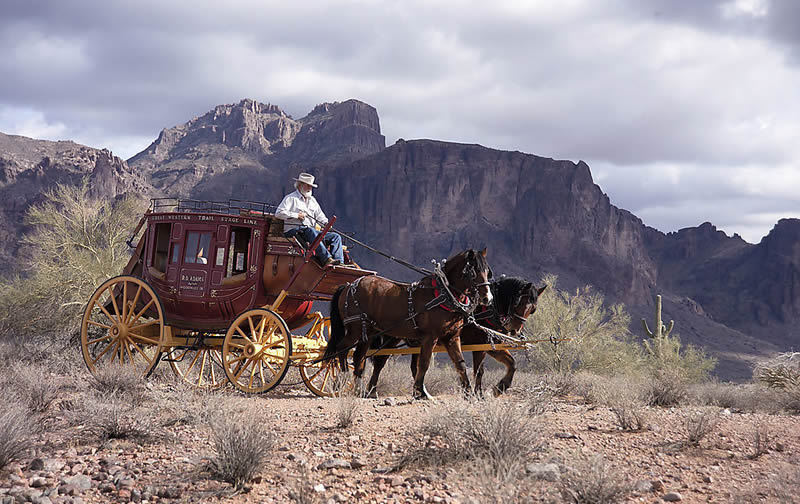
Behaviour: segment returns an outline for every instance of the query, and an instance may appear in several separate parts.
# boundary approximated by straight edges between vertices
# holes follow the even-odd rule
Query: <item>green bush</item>
[[[93,199],[89,195],[87,186],[74,186],[60,185],[55,189],[44,194],[44,201],[28,210],[24,221],[32,230],[22,238],[22,265],[16,276],[0,281],[0,335],[30,339],[30,335],[44,335],[62,342],[77,334],[83,309],[94,290],[102,281],[120,274],[131,255],[125,241],[144,209],[142,201],[135,198],[124,198],[113,201]]]
[[[538,341],[527,353],[528,360],[536,371],[562,374],[584,370],[606,375],[635,372],[642,360],[642,349],[633,341],[629,329],[630,317],[621,303],[607,307],[603,296],[588,286],[571,293],[556,289],[557,277],[551,275],[544,279],[549,288],[538,302],[537,311],[527,322],[524,329],[527,339]],[[559,342],[551,343],[551,339]]]

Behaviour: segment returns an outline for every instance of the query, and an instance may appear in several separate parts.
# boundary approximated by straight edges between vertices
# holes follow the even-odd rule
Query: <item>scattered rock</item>
[[[47,482],[45,478],[43,477],[37,476],[30,479],[30,486],[34,488],[41,488],[47,486]]]
[[[661,492],[665,491],[665,487],[664,483],[660,480],[652,480],[651,483],[652,487],[652,491],[657,492]]]
[[[647,480],[639,480],[634,486],[634,490],[638,493],[642,494],[649,493],[653,491],[653,485],[651,481]]]
[[[351,463],[342,459],[331,459],[322,463],[317,466],[318,469],[331,469],[335,468],[344,469],[351,469]]]
[[[703,482],[708,483],[713,483],[714,479],[709,475],[704,475],[703,478]]]
[[[44,469],[44,460],[40,458],[34,458],[30,463],[28,467],[29,470],[34,471],[39,471]]]
[[[662,496],[662,500],[669,502],[675,502],[682,501],[682,497],[680,493],[676,492],[671,492]]]
[[[82,475],[76,475],[69,477],[65,478],[64,482],[68,485],[76,486],[75,487],[80,490],[86,490],[90,489],[92,485],[91,480],[88,476]]]
[[[393,397],[388,397],[390,398],[386,398],[383,403],[386,406],[396,406],[397,404],[397,400]]]
[[[350,465],[350,467],[354,469],[359,469],[366,466],[366,461],[359,457],[355,457],[351,460]]]
[[[322,483],[315,485],[313,488],[314,492],[319,493],[321,493],[325,491],[325,487]]]
[[[526,466],[526,472],[535,479],[544,480],[554,482],[560,480],[560,469],[557,464],[549,463],[531,463]]]
[[[580,438],[576,435],[572,433],[564,432],[557,432],[556,434],[555,432],[555,437],[561,439],[578,439]]]
[[[396,475],[391,478],[389,482],[392,487],[400,486],[404,484],[405,482],[405,478],[399,475]]]

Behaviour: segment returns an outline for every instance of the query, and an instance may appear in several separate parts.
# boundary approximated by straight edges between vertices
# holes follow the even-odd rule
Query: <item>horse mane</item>
[[[504,277],[500,279],[493,281],[495,288],[496,300],[500,313],[504,315],[509,314],[512,307],[510,305],[529,282],[523,279],[515,277]],[[531,290],[534,301],[537,297],[535,288]]]
[[[473,252],[476,260],[476,264],[479,271],[492,271],[485,257],[479,251],[472,249],[468,249],[461,252],[459,252],[446,259],[443,266],[444,269],[449,261],[452,265],[451,261],[457,257],[464,255],[465,256],[471,251]]]

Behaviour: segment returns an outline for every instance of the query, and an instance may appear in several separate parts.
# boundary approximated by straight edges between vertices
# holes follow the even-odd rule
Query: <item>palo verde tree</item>
[[[131,197],[114,200],[98,199],[90,197],[87,184],[78,186],[60,185],[44,194],[44,200],[28,210],[24,221],[32,230],[23,237],[20,267],[15,276],[0,282],[0,334],[24,339],[44,334],[61,340],[77,335],[82,311],[90,295],[101,282],[120,273],[131,255],[125,241],[144,209],[144,201]]]

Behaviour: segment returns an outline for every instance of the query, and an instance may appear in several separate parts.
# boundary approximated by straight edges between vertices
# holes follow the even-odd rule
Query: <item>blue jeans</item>
[[[329,231],[314,251],[314,256],[320,264],[324,264],[331,255],[335,259],[343,263],[344,259],[341,236],[337,233]],[[321,232],[306,226],[285,231],[284,236],[288,238],[297,237],[308,248]],[[331,248],[331,252],[329,253],[327,246]]]

